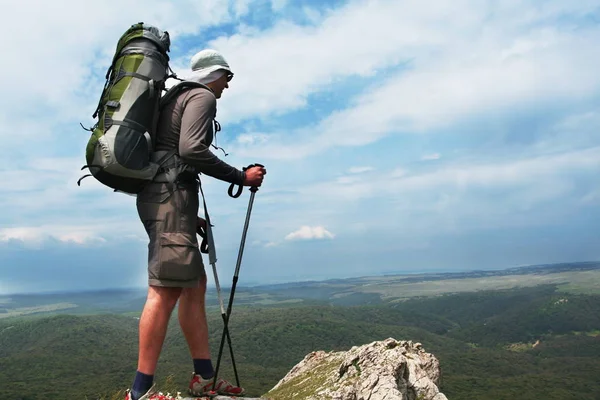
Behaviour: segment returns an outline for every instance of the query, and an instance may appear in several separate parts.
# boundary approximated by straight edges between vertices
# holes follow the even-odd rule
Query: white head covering
[[[192,70],[191,74],[184,79],[205,84],[212,82],[218,79],[225,73],[233,75],[233,73],[229,65],[221,54],[215,50],[209,49],[205,49],[195,54],[191,59],[190,65]]]

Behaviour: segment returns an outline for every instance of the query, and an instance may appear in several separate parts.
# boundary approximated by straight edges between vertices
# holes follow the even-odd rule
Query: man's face
[[[221,98],[221,96],[224,90],[225,89],[229,87],[228,83],[232,78],[233,75],[228,72],[227,72],[217,80],[210,83],[208,85],[213,91],[217,99]]]

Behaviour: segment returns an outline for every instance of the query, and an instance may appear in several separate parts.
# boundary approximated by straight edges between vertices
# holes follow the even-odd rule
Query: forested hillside
[[[590,400],[600,398],[600,362],[600,296],[560,294],[551,285],[533,288],[451,295],[428,299],[417,299],[385,305],[343,307],[319,304],[281,307],[235,307],[231,322],[231,334],[241,382],[252,395],[260,395],[268,390],[308,353],[315,350],[346,350],[353,346],[391,337],[421,342],[427,351],[435,354],[440,360],[443,374],[442,391],[451,399],[503,400],[566,399]],[[137,356],[137,318],[130,315],[101,315],[80,316],[61,315],[48,317],[11,318],[0,321],[0,399],[94,399],[107,396],[129,385],[134,373]],[[165,387],[165,377],[173,375],[168,385],[184,390],[192,367],[177,321],[173,318],[157,374],[158,380]],[[218,314],[212,311],[209,316],[213,352],[216,356],[222,323]],[[31,384],[38,376],[53,383],[48,385]],[[233,380],[230,368],[223,371]],[[225,367],[230,364],[226,356]]]

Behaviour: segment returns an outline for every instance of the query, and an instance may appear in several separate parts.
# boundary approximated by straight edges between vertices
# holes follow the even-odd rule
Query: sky
[[[90,177],[77,187],[89,134],[79,124],[89,128],[119,36],[132,24],[142,21],[169,32],[171,39],[170,64],[178,75],[185,76],[191,56],[205,47],[221,51],[236,75],[219,101],[217,118],[222,126],[217,142],[229,154],[215,153],[237,169],[258,161],[269,171],[254,201],[238,285],[243,285],[389,274],[496,269],[543,263],[600,260],[600,1],[457,0],[325,1],[301,0],[219,0],[195,1],[125,0],[104,2],[1,0],[5,36],[0,74],[0,182],[0,294],[146,286],[147,236],[137,216],[134,197],[113,192]],[[202,181],[216,239],[219,279],[223,286],[231,283],[250,194],[247,189],[237,200],[227,196],[227,183],[204,176]],[[205,256],[209,285],[215,281]]]

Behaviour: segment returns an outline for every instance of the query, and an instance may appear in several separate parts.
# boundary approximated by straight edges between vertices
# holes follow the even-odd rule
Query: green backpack
[[[167,32],[141,22],[131,26],[119,39],[114,57],[106,75],[106,82],[93,118],[99,117],[97,123],[89,129],[92,133],[86,147],[86,164],[82,169],[88,168],[90,173],[80,178],[77,182],[78,186],[85,177],[93,176],[103,184],[117,191],[136,195],[156,176],[162,165],[174,152],[169,153],[153,163],[151,156],[154,149],[154,138],[163,96],[172,99],[177,91],[186,86],[203,86],[185,81],[177,85],[164,96],[165,82],[170,77],[178,79],[169,66],[170,36]]]

